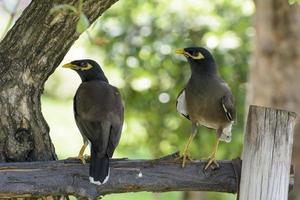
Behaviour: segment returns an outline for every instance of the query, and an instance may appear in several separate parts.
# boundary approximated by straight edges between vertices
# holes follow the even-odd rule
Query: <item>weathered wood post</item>
[[[243,159],[241,180],[240,189],[240,200],[288,200],[288,191],[290,170],[292,150],[293,140],[293,128],[295,123],[296,115],[295,113],[282,110],[277,110],[272,108],[268,108],[255,106],[250,106],[246,128],[245,135],[243,153]]]

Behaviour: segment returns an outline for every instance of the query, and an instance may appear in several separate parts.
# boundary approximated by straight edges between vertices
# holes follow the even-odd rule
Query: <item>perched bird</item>
[[[216,142],[213,151],[210,156],[207,164],[204,169],[206,169],[214,163],[217,167],[218,165],[215,159],[216,153],[218,148],[219,140],[229,142],[231,141],[231,130],[235,117],[235,108],[233,96],[228,85],[226,83],[218,74],[217,65],[212,55],[207,49],[200,47],[189,47],[187,48],[175,50],[177,54],[184,55],[189,63],[191,68],[191,77],[183,90],[178,94],[176,105],[177,111],[180,113],[192,122],[192,132],[186,145],[183,154],[183,159],[182,166],[184,168],[187,157],[189,146],[197,132],[197,125],[202,125],[216,130]]]
[[[109,158],[111,158],[117,145],[118,145],[120,139],[124,118],[123,116],[124,110],[119,91],[114,86],[110,85],[100,66],[93,60],[85,59],[87,60],[76,60],[62,66],[65,68],[69,68],[75,70],[79,75],[82,81],[75,95],[73,104],[75,120],[84,140],[84,144],[79,153],[79,158],[82,159],[84,150],[88,144],[88,140],[91,144],[91,153],[89,175],[90,182],[99,185],[106,183],[108,181],[110,172],[109,167]]]

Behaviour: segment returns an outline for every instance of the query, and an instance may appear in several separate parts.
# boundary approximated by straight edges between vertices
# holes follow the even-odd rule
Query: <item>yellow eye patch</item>
[[[198,59],[203,59],[204,57],[199,51],[198,54],[195,56],[194,56],[187,52],[185,52],[185,54],[192,58],[198,60],[196,59],[200,60]]]
[[[88,63],[84,66],[79,68],[79,70],[84,71],[91,69],[93,66]]]

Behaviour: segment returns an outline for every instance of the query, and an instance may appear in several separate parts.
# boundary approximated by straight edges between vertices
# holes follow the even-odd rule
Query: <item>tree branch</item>
[[[213,191],[234,193],[237,189],[237,181],[233,166],[231,161],[219,161],[220,169],[204,171],[205,161],[195,161],[188,163],[185,168],[181,168],[181,161],[178,157],[178,152],[166,157],[154,160],[141,160],[113,159],[111,162],[111,176],[109,181],[106,185],[99,186],[89,183],[88,176],[88,164],[84,165],[79,163],[78,161],[70,160],[39,162],[5,163],[0,163],[0,198],[6,197],[35,196],[35,197],[49,195],[74,195],[80,197],[85,197],[94,198],[98,196],[113,193],[133,192],[144,191],[158,192],[173,191],[194,191],[198,190],[205,191]]]

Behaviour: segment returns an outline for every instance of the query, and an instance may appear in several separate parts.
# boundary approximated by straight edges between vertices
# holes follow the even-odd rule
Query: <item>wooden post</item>
[[[293,140],[293,128],[295,123],[296,115],[295,113],[282,110],[277,110],[272,108],[268,108],[255,106],[250,106],[246,128],[245,134],[243,154],[243,159],[241,180],[240,189],[240,200],[288,200],[288,190],[290,170],[292,150]]]

